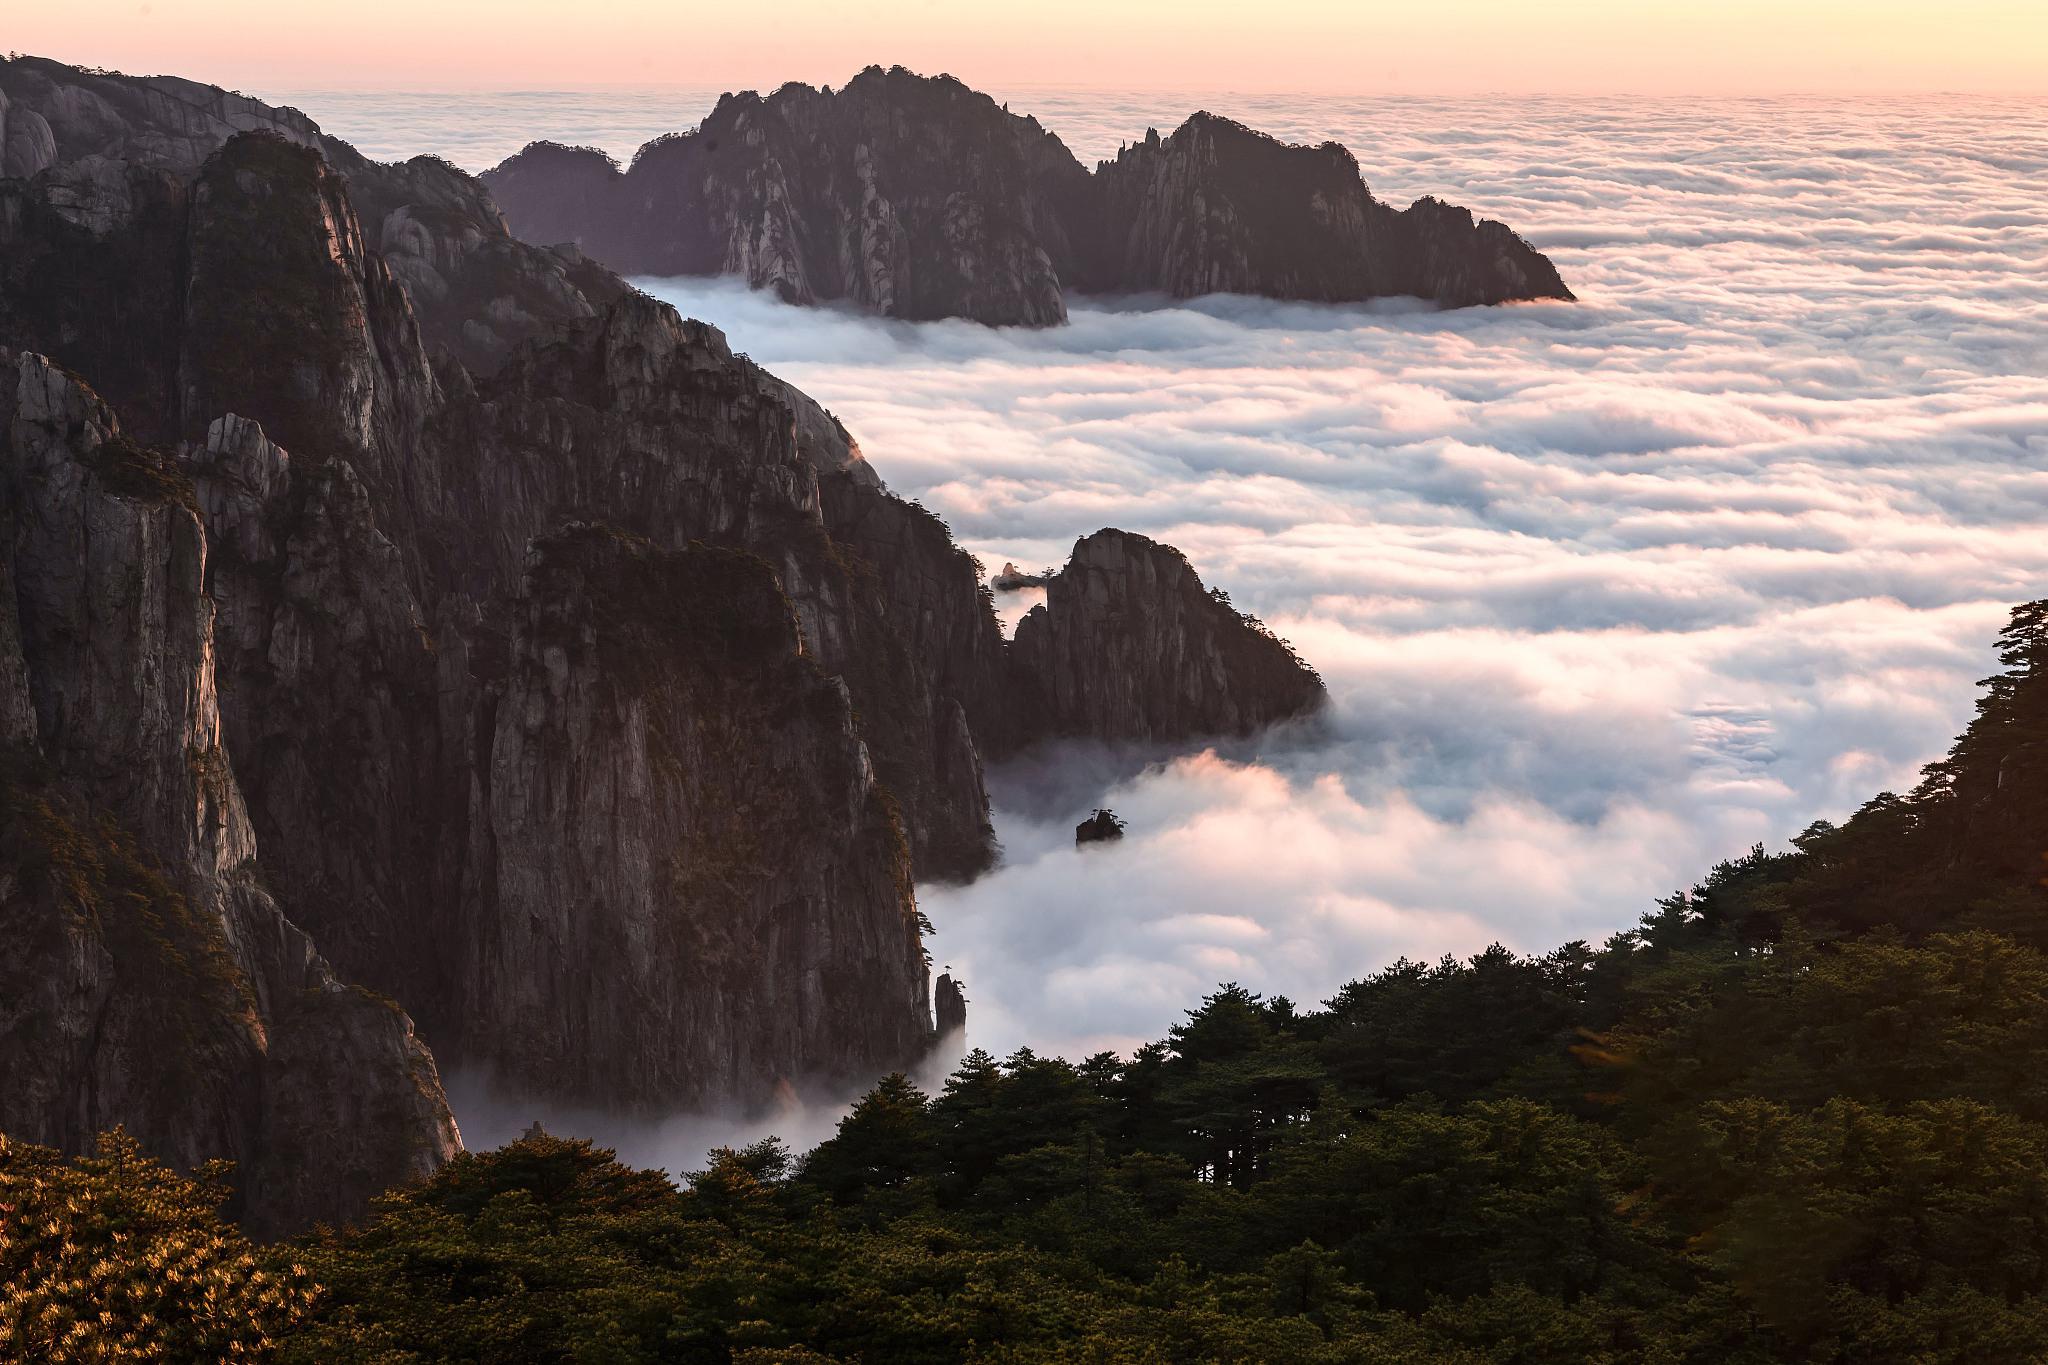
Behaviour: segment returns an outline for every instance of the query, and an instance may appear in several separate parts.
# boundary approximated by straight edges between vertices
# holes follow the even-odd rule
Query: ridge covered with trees
[[[858,1102],[832,1139],[802,1158],[775,1141],[719,1151],[678,1186],[583,1142],[541,1137],[456,1159],[428,1180],[386,1197],[362,1224],[272,1248],[260,1272],[225,1254],[223,1311],[246,1314],[248,1354],[321,1361],[1772,1361],[2022,1361],[2048,1351],[2048,925],[2042,880],[2048,789],[2048,602],[2016,611],[1974,723],[1911,794],[1879,796],[1842,826],[1813,825],[1783,854],[1754,848],[1597,948],[1578,942],[1532,959],[1496,946],[1465,961],[1393,964],[1310,1009],[1227,984],[1133,1057],[969,1056],[934,1096],[892,1075]],[[0,1271],[12,1286],[66,1245],[74,1301],[54,1307],[8,1290],[0,1333],[69,1313],[86,1324],[162,1243],[217,1228],[206,1200],[183,1196],[124,1241],[72,1235],[137,1168],[117,1144],[110,1157],[69,1165],[17,1144],[0,1163]]]

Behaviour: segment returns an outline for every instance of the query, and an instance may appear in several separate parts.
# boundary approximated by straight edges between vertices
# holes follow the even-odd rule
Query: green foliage
[[[288,1253],[263,1266],[244,1237],[217,1216],[228,1190],[218,1165],[189,1180],[143,1156],[134,1140],[118,1129],[102,1136],[96,1156],[69,1160],[46,1148],[0,1139],[0,1360],[47,1362],[121,1362],[256,1361],[274,1358],[277,1340],[304,1318],[315,1294],[309,1278]]]
[[[856,1105],[833,1138],[797,1164],[778,1143],[718,1152],[678,1190],[583,1144],[540,1140],[460,1160],[423,1186],[388,1199],[370,1224],[295,1248],[330,1292],[294,1350],[302,1360],[1501,1361],[2019,1360],[2048,1351],[2048,1140],[2031,1076],[2048,1057],[2036,1023],[2048,959],[2011,940],[1976,932],[1909,942],[1891,934],[1757,954],[1724,939],[1658,957],[1631,943],[1526,962],[1493,949],[1468,962],[1390,969],[1310,1012],[1227,985],[1132,1059],[969,1055],[935,1097],[892,1075]],[[1444,1031],[1437,1059],[1398,1019],[1401,1001]],[[1590,1039],[1568,1021],[1611,1004],[1623,1001],[1613,1025]],[[1400,1065],[1358,1072],[1377,1035]],[[1606,1101],[1561,1102],[1567,1075]]]

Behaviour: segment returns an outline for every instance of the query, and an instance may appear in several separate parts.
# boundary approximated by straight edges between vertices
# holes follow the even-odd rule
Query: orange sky
[[[1044,85],[1365,93],[1892,93],[1942,91],[2048,94],[2048,0],[1404,0],[1396,5],[1357,0],[1022,0],[1018,3],[942,3],[938,0],[802,0],[749,4],[643,0],[565,4],[560,0],[307,0],[71,0],[57,4],[10,4],[0,43],[12,49],[131,71],[172,71],[260,93],[333,87],[564,88],[606,83],[767,86],[789,79],[837,83],[870,61],[952,73],[989,91]]]

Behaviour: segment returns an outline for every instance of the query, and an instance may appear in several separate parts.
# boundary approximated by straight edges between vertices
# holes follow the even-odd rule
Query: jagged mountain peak
[[[1351,152],[1334,142],[1295,147],[1204,109],[1163,140],[1154,130],[1090,173],[1051,132],[954,79],[871,66],[837,92],[791,83],[768,95],[725,96],[698,128],[648,142],[623,171],[605,154],[550,147],[522,152],[485,174],[515,231],[530,241],[572,241],[615,268],[633,274],[732,274],[799,304],[843,299],[892,317],[964,317],[995,324],[1049,325],[1066,319],[1065,292],[1241,293],[1341,302],[1408,293],[1451,306],[1572,297],[1550,262],[1502,225],[1444,214],[1403,215],[1371,200]]]

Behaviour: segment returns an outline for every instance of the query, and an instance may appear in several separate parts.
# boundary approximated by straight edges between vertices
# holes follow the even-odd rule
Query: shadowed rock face
[[[490,861],[471,907],[466,1056],[516,1080],[578,1102],[671,1111],[679,1105],[766,1101],[782,1078],[802,1079],[819,1064],[819,1039],[834,1039],[833,1072],[881,1074],[915,1056],[928,1040],[926,984],[911,887],[910,852],[855,727],[847,689],[804,654],[794,612],[766,561],[704,546],[665,552],[605,528],[577,527],[535,543],[514,628],[475,828]],[[591,964],[602,964],[602,988],[592,991]]]
[[[1342,146],[1293,147],[1217,116],[1198,112],[1166,139],[1153,132],[1089,174],[1054,135],[952,79],[870,67],[837,92],[791,83],[769,95],[726,95],[698,129],[649,142],[624,170],[599,150],[538,142],[484,175],[517,234],[532,242],[570,242],[626,274],[739,276],[796,304],[842,300],[897,318],[963,317],[993,324],[1049,325],[1065,320],[1064,292],[1162,291],[1182,298],[1216,291],[1334,302],[1410,294],[1451,306],[1572,297],[1550,263],[1504,226],[1427,198],[1404,212],[1374,199]]]
[[[10,947],[0,964],[0,1131],[77,1150],[117,1122],[182,1164],[223,1156],[238,1162],[245,1218],[262,1233],[353,1216],[385,1186],[428,1173],[460,1146],[431,1057],[397,1005],[340,981],[272,898],[257,868],[258,845],[223,734],[216,674],[214,606],[204,591],[210,547],[192,482],[183,469],[127,439],[114,416],[82,382],[36,355],[1,352],[7,382],[0,406],[0,728],[0,930]]]
[[[784,1080],[859,1079],[914,1064],[935,1036],[913,876],[971,877],[994,857],[981,759],[1060,732],[1139,740],[1242,729],[1299,709],[1300,680],[1164,546],[1092,536],[1051,589],[1056,612],[1006,647],[977,567],[932,515],[887,493],[844,428],[814,402],[586,259],[514,240],[481,185],[433,158],[375,167],[296,116],[182,82],[132,81],[25,59],[0,63],[10,129],[55,148],[30,177],[0,177],[0,346],[13,348],[0,394],[0,737],[10,818],[0,839],[0,916],[15,951],[0,968],[0,1126],[74,1149],[117,1121],[177,1161],[237,1157],[250,1219],[266,1230],[351,1215],[382,1185],[432,1167],[456,1142],[426,1047],[554,1099],[648,1112],[763,1098]],[[151,905],[137,922],[94,909]]]
[[[967,1002],[962,985],[948,973],[940,975],[935,986],[935,1008],[938,1034],[942,1041],[957,1036],[964,1037],[967,1019]]]
[[[1075,840],[1077,846],[1095,843],[1120,841],[1124,837],[1125,825],[1111,810],[1098,809],[1087,819],[1076,825]]]
[[[1163,141],[1153,132],[1096,171],[1102,205],[1090,258],[1075,283],[1086,291],[1145,290],[1182,297],[1218,292],[1337,302],[1407,294],[1458,307],[1531,299],[1571,299],[1554,267],[1505,226],[1429,197],[1401,211],[1373,198],[1350,151],[1333,142],[1311,147],[1285,144],[1230,120],[1199,112]]]
[[[106,376],[108,412],[132,413],[190,533],[192,610],[207,618],[208,692],[248,847],[263,844],[262,883],[349,978],[408,1001],[446,1061],[487,1065],[547,1095],[649,1110],[760,1097],[782,1079],[871,1075],[915,1062],[933,1032],[909,857],[946,848],[966,876],[991,854],[979,761],[955,689],[977,672],[912,649],[913,627],[969,657],[999,658],[1001,639],[965,557],[881,487],[843,427],[799,393],[588,261],[516,242],[477,182],[433,159],[377,168],[282,110],[253,134],[175,102],[176,138],[157,126],[156,86],[29,61],[0,63],[10,113],[49,108],[62,156],[104,159],[94,177],[66,176],[66,159],[0,183],[0,340]],[[412,1064],[368,1025],[400,1017],[368,995],[364,1041],[297,1046],[280,1010],[235,1013],[231,975],[173,997],[221,1027],[158,1038],[194,1099],[172,1112],[32,1039],[66,1015],[42,988],[0,1047],[0,1068],[48,1082],[16,1089],[6,1126],[76,1147],[119,1120],[174,1158],[241,1157],[253,1217],[271,1188],[320,1180],[328,1146],[285,1134],[323,1126],[379,1142],[420,1130],[379,1099]],[[265,1165],[253,1160],[251,1129],[211,1121],[280,1057],[321,1085],[250,1089],[279,1110]],[[18,905],[32,979],[58,981],[81,949],[60,934],[60,900]],[[563,572],[562,527],[592,521],[651,539],[617,562]],[[330,1204],[289,1205],[277,1218],[342,1216],[411,1167],[362,1159],[362,1180],[333,1180]],[[150,825],[131,844],[138,872],[181,886],[198,854]],[[0,679],[69,676],[62,630],[23,634]],[[727,603],[735,627],[697,638],[660,613],[687,590]],[[820,481],[867,541],[908,551],[884,566],[831,536]],[[583,639],[577,621],[638,582],[643,613]],[[152,821],[191,804],[180,788],[135,788],[123,818]],[[119,601],[150,597],[144,555],[105,570]],[[71,708],[133,727],[137,703],[102,689]],[[86,1001],[119,998],[138,978],[127,967],[76,991]],[[61,111],[105,107],[90,141],[74,145]],[[27,689],[9,682],[7,715],[19,731]],[[734,649],[752,617],[773,648]],[[737,581],[702,569],[730,561],[751,566]],[[66,819],[97,820],[89,794]]]
[[[1112,740],[1168,741],[1241,734],[1317,710],[1326,697],[1320,678],[1281,640],[1207,590],[1180,552],[1140,535],[1107,528],[1077,542],[1067,565],[1047,582],[1047,601],[1031,609],[1017,625],[1014,649],[1019,671],[1035,689],[1048,732]]]
[[[1066,236],[1089,182],[1085,172],[1053,135],[948,77],[929,80],[872,67],[836,93],[792,83],[769,95],[726,95],[697,130],[650,142],[625,173],[600,152],[538,143],[484,177],[524,239],[578,242],[590,255],[625,273],[739,275],[793,303],[846,300],[889,316],[918,319],[964,316],[990,323],[1063,321],[1062,265],[1074,255]]]

